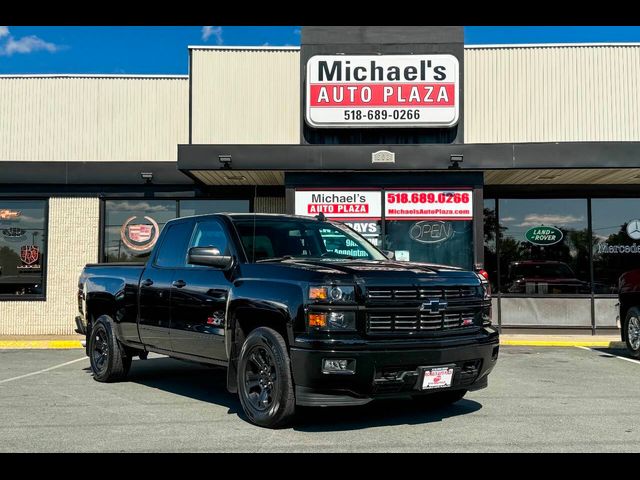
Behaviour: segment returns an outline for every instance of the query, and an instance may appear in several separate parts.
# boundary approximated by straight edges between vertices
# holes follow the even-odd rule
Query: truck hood
[[[266,266],[268,265],[274,269],[286,269],[300,279],[304,275],[308,281],[326,281],[352,282],[363,281],[370,285],[419,285],[455,282],[459,285],[479,285],[479,280],[475,273],[454,267],[434,264],[411,262],[402,262],[390,260],[338,260],[289,259],[276,262],[266,262],[257,265]],[[284,279],[287,275],[282,272]]]

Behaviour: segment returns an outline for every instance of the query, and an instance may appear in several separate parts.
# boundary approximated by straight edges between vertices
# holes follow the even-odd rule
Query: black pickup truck
[[[87,336],[86,350],[96,381],[107,382],[123,379],[130,369],[132,357],[146,358],[148,351],[227,368],[227,390],[238,394],[245,413],[254,424],[273,428],[285,425],[293,418],[296,405],[309,406],[361,405],[378,398],[409,395],[428,404],[454,403],[468,391],[483,388],[498,356],[498,333],[490,324],[490,292],[486,280],[477,273],[447,266],[394,261],[346,225],[318,218],[260,214],[215,214],[174,219],[166,224],[147,264],[90,264],[85,267],[79,279],[77,330]]]

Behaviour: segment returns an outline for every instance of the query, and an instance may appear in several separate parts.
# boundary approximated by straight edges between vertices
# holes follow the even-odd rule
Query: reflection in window
[[[419,221],[405,220],[398,221],[386,221],[385,249],[393,251],[396,259],[402,261],[422,262],[456,266],[468,269],[473,269],[473,221],[448,221],[426,220]]]
[[[44,280],[43,274],[46,257],[47,233],[45,221],[46,200],[12,201],[0,200],[0,296],[40,296],[44,294],[43,284]]]
[[[157,241],[161,230],[166,222],[176,217],[176,200],[148,200],[136,199],[134,200],[114,200],[105,202],[105,219],[104,252],[106,262],[145,262]]]
[[[621,274],[631,270],[640,269],[640,198],[617,198],[615,199],[592,199],[592,208],[593,259],[594,265],[594,293],[616,294],[618,290],[618,280]]]
[[[246,213],[250,211],[250,205],[249,200],[210,200],[206,199],[202,200],[180,200],[180,217],[215,213]]]
[[[587,214],[587,199],[500,199],[500,225],[499,223],[500,247],[501,292],[506,293],[547,295],[560,294],[590,294],[589,256],[590,242],[588,235]]]
[[[498,291],[497,284],[498,279],[497,266],[496,243],[497,231],[498,225],[496,213],[496,199],[485,199],[483,211],[484,231],[484,268],[489,274],[489,280],[491,284],[492,291]]]

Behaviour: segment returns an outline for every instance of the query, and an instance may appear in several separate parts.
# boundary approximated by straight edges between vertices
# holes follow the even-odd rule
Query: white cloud
[[[531,214],[524,217],[524,221],[516,226],[523,227],[545,225],[549,226],[560,225],[575,223],[582,221],[585,217],[579,217],[568,215]]]
[[[509,222],[513,222],[515,219],[515,217],[504,217],[500,219],[503,222],[507,223]]]
[[[34,35],[26,36],[17,39],[10,34],[8,27],[4,26],[0,26],[0,39],[6,38],[6,40],[0,43],[0,56],[10,56],[16,53],[25,54],[40,51],[46,51],[53,53],[59,51],[62,47],[53,43],[44,40]]]
[[[202,31],[202,40],[207,41],[212,36],[214,36],[217,45],[222,45],[224,41],[222,35],[223,31],[221,26],[203,26]]]

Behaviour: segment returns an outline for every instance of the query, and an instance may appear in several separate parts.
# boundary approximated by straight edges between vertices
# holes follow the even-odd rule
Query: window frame
[[[50,197],[34,196],[22,197],[2,196],[1,201],[44,201],[44,228],[46,239],[45,259],[42,263],[42,294],[27,294],[23,295],[9,294],[0,294],[0,301],[47,301],[48,274],[49,246],[49,234],[50,230],[49,219],[49,211]]]

